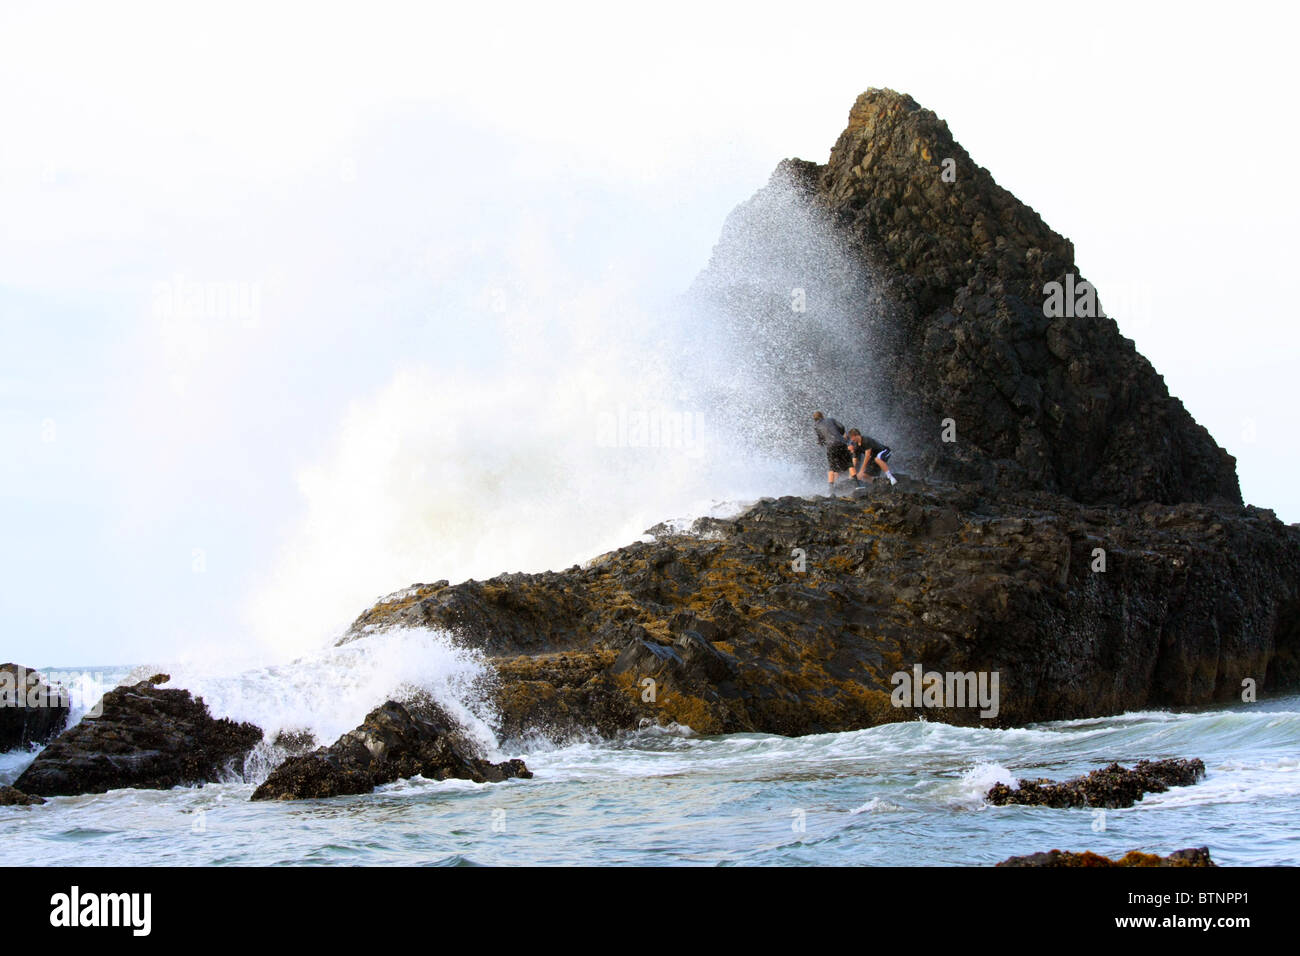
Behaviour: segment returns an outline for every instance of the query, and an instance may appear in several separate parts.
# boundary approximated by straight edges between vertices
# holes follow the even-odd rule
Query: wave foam
[[[498,746],[493,728],[499,724],[490,693],[496,675],[480,652],[460,646],[446,633],[429,630],[397,628],[370,634],[342,646],[327,648],[286,663],[261,666],[237,672],[212,672],[210,665],[181,662],[167,668],[171,686],[183,687],[202,697],[214,715],[253,723],[262,728],[269,743],[280,732],[309,732],[319,743],[328,744],[357,726],[369,711],[389,699],[408,699],[426,693],[464,726],[468,734],[490,754]]]

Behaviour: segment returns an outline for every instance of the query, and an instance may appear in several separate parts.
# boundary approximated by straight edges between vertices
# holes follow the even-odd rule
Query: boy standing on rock
[[[891,485],[898,484],[887,463],[892,453],[889,447],[871,437],[864,436],[857,428],[849,430],[848,446],[853,458],[853,477],[860,482],[867,477],[869,466],[874,462],[888,479]]]
[[[826,418],[821,411],[815,411],[813,417],[818,444],[827,447],[828,473],[828,494],[834,496],[834,484],[841,473],[851,476],[853,472],[853,465],[851,453],[845,438],[845,431],[842,425],[832,418]]]

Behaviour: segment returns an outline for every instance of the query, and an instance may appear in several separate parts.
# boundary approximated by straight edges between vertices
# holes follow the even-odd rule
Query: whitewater
[[[355,725],[373,703],[421,686],[465,722],[493,758],[522,757],[535,777],[496,784],[408,779],[362,796],[284,803],[248,802],[254,788],[284,754],[264,742],[241,771],[209,786],[50,798],[43,806],[0,808],[0,833],[9,861],[22,865],[306,865],[319,864],[488,865],[664,864],[977,865],[1051,848],[1094,851],[1113,856],[1135,849],[1162,853],[1205,844],[1220,865],[1300,865],[1300,834],[1291,823],[1300,809],[1300,695],[1192,712],[1150,711],[1005,729],[957,727],[919,720],[799,739],[748,733],[703,738],[684,727],[653,727],[616,739],[498,741],[492,728],[490,665],[441,634],[407,631],[379,634],[278,667],[233,674],[179,673],[172,682],[202,695],[217,715],[258,721],[271,741],[280,730],[308,731],[327,741]],[[1197,785],[1149,795],[1127,810],[987,806],[982,795],[997,781],[1079,775],[1110,762],[1200,756],[1208,773]],[[0,785],[14,780],[36,753],[0,755]],[[118,669],[121,680],[135,679],[144,668]]]

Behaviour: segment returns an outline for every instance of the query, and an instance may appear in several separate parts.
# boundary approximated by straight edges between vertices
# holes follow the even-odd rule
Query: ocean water
[[[215,713],[256,720],[267,729],[308,729],[330,741],[390,694],[420,686],[452,708],[498,758],[522,757],[536,776],[494,785],[412,779],[386,786],[369,795],[287,803],[250,803],[251,792],[282,754],[264,746],[242,774],[205,787],[54,798],[35,808],[0,808],[0,836],[9,863],[20,865],[507,865],[511,864],[860,865],[987,865],[1013,855],[1056,848],[1118,854],[1134,849],[1158,853],[1207,844],[1216,862],[1229,865],[1300,865],[1300,695],[1192,712],[1149,711],[999,730],[910,721],[853,732],[792,738],[753,734],[701,737],[682,727],[646,729],[615,741],[496,743],[489,703],[491,667],[438,633],[402,630],[374,636],[284,665],[230,674],[189,673],[173,665],[173,684],[201,692]],[[1208,776],[1195,786],[1150,795],[1130,809],[1101,811],[987,806],[981,796],[995,782],[1027,777],[1067,778],[1107,764],[1167,757],[1202,757]],[[34,755],[14,752],[0,756],[0,782],[12,782]]]

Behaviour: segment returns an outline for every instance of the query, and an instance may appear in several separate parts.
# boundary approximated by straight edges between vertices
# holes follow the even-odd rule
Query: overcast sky
[[[602,270],[642,289],[683,290],[706,261],[727,212],[761,186],[783,156],[825,161],[858,92],[875,85],[907,92],[940,115],[976,161],[1074,243],[1081,271],[1099,287],[1102,302],[1198,420],[1236,457],[1245,499],[1300,521],[1294,422],[1300,332],[1291,286],[1297,249],[1294,27],[1283,4],[1234,4],[1204,15],[1184,5],[1088,4],[1071,13],[1041,4],[825,4],[483,5],[73,4],[4,2],[0,20],[0,657],[39,666],[153,661],[190,646],[240,645],[253,605],[293,562],[312,490],[357,405],[391,392],[412,360],[450,352],[468,382],[493,368],[494,340],[445,317],[502,289],[546,287],[555,269]],[[176,321],[196,301],[200,321]],[[352,547],[350,561],[380,560]]]

